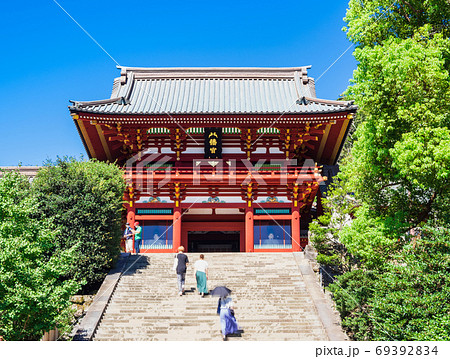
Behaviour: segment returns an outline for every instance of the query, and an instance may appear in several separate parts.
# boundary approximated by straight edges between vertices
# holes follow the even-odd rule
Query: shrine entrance
[[[186,222],[182,224],[181,239],[181,245],[185,247],[186,251],[191,253],[200,252],[245,252],[245,229],[244,222]]]
[[[143,224],[141,252],[154,253],[175,253],[181,245],[187,251],[300,252],[307,243],[307,226],[310,222],[313,209],[321,214],[321,189],[329,185],[329,178],[321,174],[324,166],[330,166],[326,172],[332,175],[357,109],[352,101],[335,101],[316,98],[314,79],[308,75],[309,66],[277,68],[218,67],[164,68],[120,67],[120,77],[114,79],[110,98],[92,101],[73,101],[69,109],[89,158],[116,163],[122,167],[126,184],[123,204],[126,210],[126,221],[133,227],[136,220]],[[159,107],[148,100],[149,92],[165,99]],[[285,103],[297,104],[286,113]],[[271,93],[262,102],[261,95]]]
[[[240,252],[240,231],[188,231],[188,252]]]

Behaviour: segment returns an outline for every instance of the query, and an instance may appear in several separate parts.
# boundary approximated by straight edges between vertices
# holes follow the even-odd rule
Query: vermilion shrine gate
[[[128,223],[132,224],[139,219],[143,229],[142,252],[174,252],[181,244],[189,251],[300,251],[308,243],[307,230],[310,219],[310,212],[320,184],[324,179],[321,175],[321,165],[334,165],[338,157],[356,108],[351,102],[316,99],[314,80],[307,75],[308,67],[286,68],[142,68],[120,67],[121,76],[115,79],[111,99],[74,103],[69,108],[89,157],[105,161],[117,162],[124,167],[128,187],[124,195]]]

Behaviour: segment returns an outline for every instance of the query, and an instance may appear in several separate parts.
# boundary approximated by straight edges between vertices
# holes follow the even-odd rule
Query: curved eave
[[[191,113],[187,112],[179,113],[170,113],[162,112],[154,113],[138,112],[134,113],[116,112],[107,112],[88,110],[86,109],[69,106],[69,111],[76,113],[85,113],[110,116],[122,116],[126,117],[135,116],[196,116],[213,116],[254,115],[283,116],[302,116],[325,115],[345,112],[354,113],[357,111],[357,106],[352,106],[345,108],[338,109],[330,111],[302,112],[195,112]]]
[[[81,130],[78,122],[76,118],[73,118],[74,123],[77,129],[79,136],[82,141],[84,148],[90,160],[92,158],[92,154],[91,154],[87,145],[84,137]]]
[[[344,136],[340,144],[339,149],[336,155],[332,164],[332,165],[336,165],[338,161],[344,145],[348,136],[349,131],[351,127],[353,120],[353,118],[351,117],[349,118],[349,122],[347,125]]]

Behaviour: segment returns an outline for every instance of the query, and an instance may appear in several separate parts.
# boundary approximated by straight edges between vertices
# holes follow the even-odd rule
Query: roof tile
[[[284,113],[305,114],[338,112],[355,108],[351,102],[322,100],[315,98],[314,80],[306,76],[306,67],[299,68],[187,68],[183,69],[127,68],[121,68],[121,77],[114,80],[113,89],[111,99],[98,101],[76,102],[69,108],[73,111],[79,111],[95,113],[122,114],[241,114],[280,114]],[[126,101],[120,101],[110,101],[121,97]],[[308,101],[296,101],[303,97]]]

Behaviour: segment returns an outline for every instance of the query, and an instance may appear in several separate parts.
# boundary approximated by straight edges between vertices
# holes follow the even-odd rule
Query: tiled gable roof
[[[82,102],[73,101],[72,111],[80,111],[94,113],[133,115],[162,114],[280,114],[285,113],[304,114],[330,113],[357,109],[351,102],[322,100],[316,98],[314,80],[306,75],[308,67],[282,68],[143,68],[121,67],[121,77],[115,79],[111,99]]]

